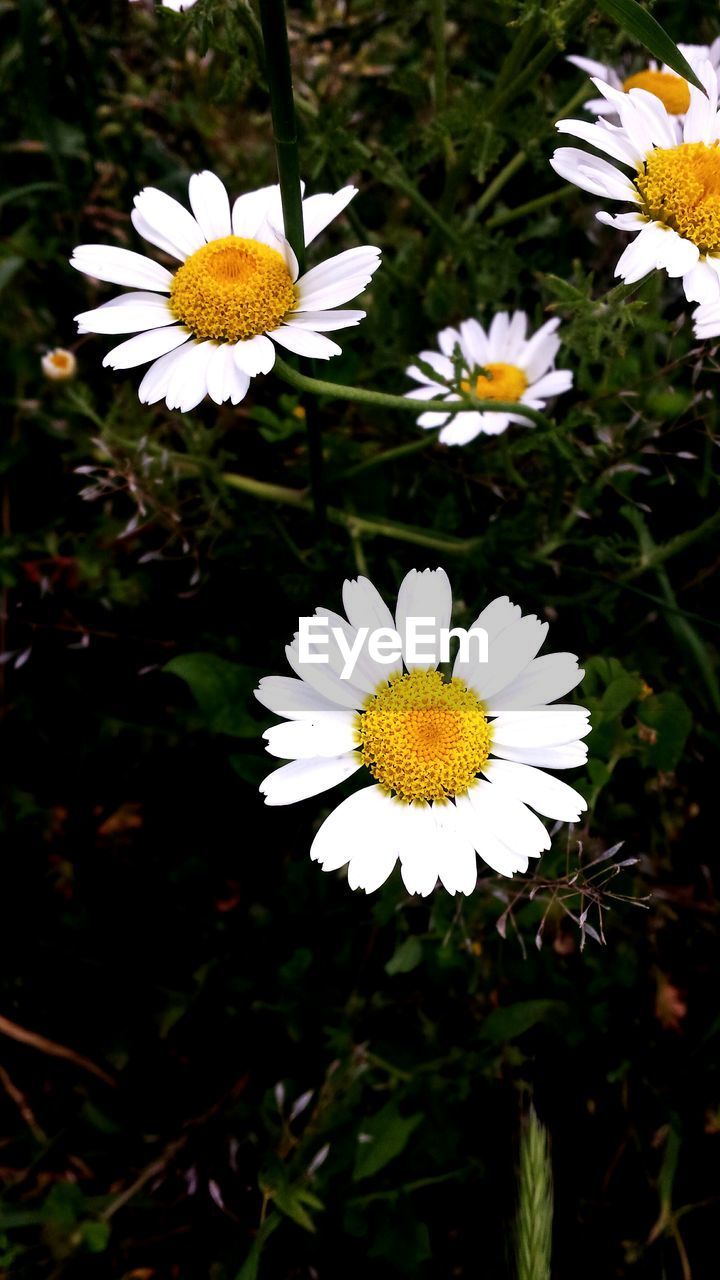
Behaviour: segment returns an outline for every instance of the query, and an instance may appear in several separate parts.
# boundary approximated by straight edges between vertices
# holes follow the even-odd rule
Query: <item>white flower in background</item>
[[[659,65],[652,59],[645,68],[632,73],[582,56],[572,55],[566,60],[593,78],[605,82],[615,89],[627,93],[634,88],[641,88],[659,98],[671,116],[684,116],[690,104],[690,87],[687,81],[665,64]],[[678,49],[693,69],[708,59],[717,73],[720,62],[720,36],[710,46],[700,45],[678,44]],[[583,108],[596,116],[617,116],[617,105],[603,96],[584,102]]]
[[[475,394],[478,398],[520,402],[541,411],[547,400],[570,389],[574,378],[570,371],[552,368],[560,343],[557,331],[560,321],[552,318],[527,340],[527,314],[519,310],[511,315],[504,312],[495,315],[487,333],[476,319],[465,320],[458,329],[447,328],[438,334],[438,351],[422,351],[418,359],[438,375],[437,380],[415,364],[407,368],[406,374],[422,385],[406,393],[409,398],[420,400],[443,399],[450,404],[461,395]],[[441,427],[439,441],[449,445],[464,445],[480,434],[500,434],[513,422],[531,426],[529,419],[519,414],[481,410],[467,410],[456,413],[427,412],[418,417],[418,424],[424,428]]]
[[[708,96],[691,86],[689,108],[682,122],[670,115],[657,97],[640,88],[624,93],[596,79],[598,91],[618,108],[620,126],[603,119],[595,122],[564,120],[557,123],[558,130],[584,140],[611,158],[611,162],[580,149],[565,146],[554,153],[550,163],[560,176],[599,197],[634,204],[634,211],[614,215],[602,210],[596,214],[599,221],[636,235],[620,257],[614,273],[627,283],[636,282],[655,269],[665,269],[669,276],[681,278],[686,296],[690,301],[709,302],[720,298],[720,121],[717,77],[711,63],[707,60],[696,69]]]
[[[161,0],[162,7],[168,8],[175,12],[183,12],[191,8],[196,2],[196,0]]]
[[[77,369],[77,361],[73,352],[63,348],[57,347],[45,353],[41,359],[41,368],[45,377],[52,381],[63,381],[71,379],[75,376]]]
[[[136,334],[108,352],[102,364],[120,370],[154,361],[139,386],[140,401],[153,405],[164,398],[168,408],[189,411],[207,395],[217,404],[242,401],[252,377],[273,369],[276,344],[300,355],[326,359],[342,351],[324,332],[356,325],[366,314],[361,310],[333,310],[362,292],[379,264],[379,249],[369,246],[355,247],[333,256],[299,276],[297,260],[285,237],[279,187],[271,186],[242,195],[231,206],[223,183],[210,171],[191,176],[188,193],[192,212],[160,190],[146,187],[135,199],[132,220],[139,235],[180,263],[172,271],[149,258],[120,247],[89,244],[76,248],[70,264],[91,277],[135,289],[76,317],[80,333]],[[303,200],[305,240],[308,245],[352,200],[357,190],[350,185],[333,194],[320,193]]]
[[[264,733],[269,753],[289,760],[260,784],[268,805],[285,805],[317,795],[362,769],[369,784],[338,804],[324,822],[313,842],[311,856],[328,872],[348,864],[349,886],[374,891],[387,879],[399,858],[403,882],[410,893],[430,894],[439,879],[449,892],[472,893],[477,879],[476,853],[494,870],[505,875],[527,870],[529,860],[551,846],[548,831],[531,809],[557,821],[576,822],[587,805],[576,791],[543,770],[582,766],[588,753],[582,738],[589,732],[588,711],[572,704],[546,705],[575,687],[584,674],[570,652],[537,656],[549,627],[501,596],[490,603],[472,625],[488,635],[488,662],[457,656],[450,679],[438,672],[436,662],[418,663],[407,658],[394,669],[373,659],[367,637],[350,680],[341,678],[344,660],[336,637],[328,646],[329,664],[303,662],[298,635],[285,651],[297,678],[273,676],[262,679],[255,697],[285,721]],[[400,585],[394,618],[375,587],[364,577],[344,582],[343,603],[347,620],[324,608],[315,611],[354,643],[360,628],[394,628],[403,638],[409,618],[424,618],[423,631],[438,654],[440,630],[450,626],[453,593],[445,570],[410,571]]]

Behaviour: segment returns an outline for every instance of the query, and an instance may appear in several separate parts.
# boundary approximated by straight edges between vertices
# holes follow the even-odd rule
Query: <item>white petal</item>
[[[689,85],[691,102],[683,125],[683,139],[684,143],[703,142],[711,145],[718,137],[717,107],[718,103],[718,79],[717,74],[710,60],[706,60],[696,67],[698,77],[705,88],[707,96],[693,86]]]
[[[490,715],[502,711],[530,708],[549,703],[566,694],[578,684],[583,677],[584,671],[580,669],[575,655],[561,652],[534,658],[521,674],[485,702]]]
[[[539,381],[528,387],[526,394],[531,400],[547,399],[564,393],[571,389],[573,384],[573,372],[568,370],[554,370],[544,375]]]
[[[187,359],[189,352],[188,346],[184,345],[157,359],[150,367],[143,377],[138,390],[138,395],[141,403],[153,404],[164,398],[171,377],[176,366]]]
[[[321,758],[310,760],[293,760],[277,769],[267,776],[260,785],[260,791],[266,796],[265,803],[270,806],[290,804],[316,795],[335,786],[349,777],[360,767],[360,761],[353,753],[334,758]]]
[[[176,318],[170,309],[167,299],[156,293],[142,291],[127,293],[111,300],[92,310],[81,313],[75,317],[79,333],[92,333],[115,334],[146,330],[176,323]]]
[[[549,834],[541,821],[533,812],[507,792],[486,781],[479,781],[468,791],[468,796],[478,818],[485,828],[516,853],[523,856],[533,857],[550,848],[551,842]]]
[[[356,630],[366,626],[372,631],[384,628],[394,629],[394,622],[391,612],[372,582],[363,575],[354,580],[346,580],[343,585],[342,600],[347,618],[351,626]]]
[[[336,757],[355,750],[357,745],[353,713],[338,710],[322,716],[316,721],[296,719],[270,728],[263,734],[269,754],[288,759],[306,759],[318,757]]]
[[[459,331],[452,327],[447,327],[438,334],[438,346],[441,353],[445,356],[453,358],[456,347],[461,347],[461,339]]]
[[[402,806],[398,823],[401,836],[400,858],[402,879],[408,892],[428,896],[436,886],[439,875],[439,853],[437,828],[430,804],[422,803]]]
[[[229,236],[232,231],[229,199],[224,185],[214,173],[207,171],[192,175],[189,182],[189,197],[192,211],[207,242]]]
[[[422,413],[417,420],[417,425],[424,429],[432,429],[443,426],[448,420],[449,415],[446,413],[440,413],[433,411]]]
[[[202,230],[191,213],[177,201],[158,189],[150,187],[144,189],[135,197],[134,204],[145,228],[142,234],[153,244],[172,253],[172,255],[182,261],[206,243]]]
[[[413,569],[405,576],[398,593],[395,618],[395,626],[401,638],[405,664],[408,670],[436,667],[440,659],[439,640],[440,629],[449,627],[452,605],[452,591],[445,569],[439,568],[435,570],[426,569],[421,571]],[[423,639],[418,638],[417,650],[434,655],[423,660],[409,661],[407,655],[406,626],[409,618],[429,618],[431,622],[422,624],[421,630]]]
[[[361,246],[337,255],[307,272],[297,281],[298,310],[326,309],[342,305],[363,292],[380,263],[380,251],[370,246]]]
[[[288,313],[282,322],[286,326],[309,329],[319,332],[339,330],[357,325],[367,314],[361,310],[338,310],[304,311],[296,310]]]
[[[183,345],[190,337],[190,332],[182,326],[158,328],[137,335],[121,343],[109,351],[103,360],[103,366],[117,370],[131,368],[157,358]]]
[[[602,210],[596,213],[596,219],[604,224],[612,226],[620,230],[631,232],[639,231],[648,221],[645,215],[637,211],[622,213],[614,215]]]
[[[342,352],[341,346],[322,334],[306,329],[282,324],[279,328],[269,331],[267,336],[285,348],[299,355],[313,358],[328,359]]]
[[[360,709],[366,695],[350,681],[341,679],[331,668],[328,662],[318,663],[301,662],[298,640],[296,636],[291,645],[286,646],[286,657],[293,671],[322,696],[337,706]]]
[[[511,876],[517,871],[526,872],[528,865],[528,859],[510,848],[497,836],[483,816],[472,804],[467,793],[455,799],[455,821],[462,829],[476,852],[491,869],[505,876]]]
[[[453,416],[449,423],[442,427],[438,438],[441,443],[450,446],[461,446],[470,442],[480,434],[487,433],[486,428],[488,419],[499,415],[484,414],[478,411],[464,411]],[[424,419],[429,415],[423,415]]]
[[[99,280],[145,290],[160,292],[169,292],[174,277],[165,267],[144,256],[121,247],[87,244],[76,247],[70,260],[70,265],[87,275]]]
[[[250,377],[269,373],[275,363],[275,348],[269,338],[264,335],[258,335],[250,339],[236,343],[233,348],[234,359],[239,369]]]
[[[324,821],[313,842],[310,853],[311,859],[320,863],[324,871],[333,871],[357,859],[360,865],[353,875],[353,881],[357,877],[357,886],[372,890],[367,886],[379,887],[391,872],[397,860],[400,838],[398,817],[401,816],[400,806],[384,794],[380,786],[375,785],[362,789],[341,802]],[[375,874],[370,873],[369,858],[374,864]]]
[[[701,303],[712,303],[720,298],[720,278],[707,259],[701,259],[683,278],[683,286],[686,298],[690,301],[695,301]]]
[[[573,743],[590,732],[589,713],[586,709],[569,704],[556,704],[540,709],[520,710],[501,713],[492,723],[492,747],[507,746],[511,747],[560,746]]]
[[[243,195],[237,198],[232,208],[232,233],[241,238],[254,238],[257,230],[269,216],[282,227],[282,215],[279,186],[274,184]]]
[[[559,132],[580,138],[620,162],[639,170],[646,156],[634,148],[625,134],[620,130],[614,130],[602,124],[570,119],[556,121],[556,127]]]
[[[579,741],[568,745],[541,747],[508,747],[492,744],[491,754],[515,762],[555,769],[574,768],[585,764],[587,757],[587,745],[583,742]]]
[[[477,862],[473,845],[463,822],[459,819],[455,803],[433,804],[432,813],[437,830],[438,852],[438,873],[442,884],[449,893],[462,893],[468,895],[474,891],[477,880]]]
[[[468,364],[468,369],[471,370],[475,367],[482,367],[486,365],[489,359],[488,350],[488,337],[484,330],[477,320],[471,318],[461,324],[460,330],[463,353]]]
[[[533,384],[548,370],[555,358],[560,346],[560,340],[557,334],[560,321],[554,317],[538,329],[526,344],[518,358],[518,365],[525,373],[529,384]]]
[[[273,713],[288,719],[303,719],[318,720],[327,715],[334,715],[338,709],[337,703],[325,698],[304,680],[281,676],[269,676],[261,679],[254,695],[261,704]]]
[[[343,211],[357,193],[357,187],[347,186],[334,193],[320,193],[303,200],[303,215],[305,246],[309,245],[321,231]]]
[[[484,664],[476,663],[471,665],[464,677],[481,699],[489,699],[516,678],[536,655],[547,634],[548,624],[542,623],[531,614],[522,618],[502,632],[500,636],[489,642],[488,662]]]
[[[234,404],[240,403],[246,395],[250,382],[249,376],[240,370],[235,363],[233,348],[230,344],[224,343],[216,346],[208,362],[207,377],[207,386],[208,394],[215,403],[220,405],[229,400]]]
[[[207,368],[215,346],[211,341],[192,343],[187,348],[187,355],[184,361],[178,363],[171,372],[165,397],[167,408],[185,413],[196,407],[207,394]]]
[[[576,823],[587,806],[583,797],[567,784],[537,768],[501,760],[491,760],[482,771],[492,785],[505,789],[517,799],[528,805],[546,817],[559,821]]]

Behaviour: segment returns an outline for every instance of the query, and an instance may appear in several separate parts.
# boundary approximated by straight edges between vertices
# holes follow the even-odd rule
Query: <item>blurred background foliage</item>
[[[362,241],[381,245],[385,262],[364,299],[369,315],[322,376],[401,393],[406,363],[444,325],[503,306],[559,316],[577,388],[558,403],[555,430],[518,428],[459,450],[441,448],[407,416],[326,399],[319,407],[333,520],[319,531],[309,510],[256,496],[228,473],[304,492],[308,479],[303,400],[273,378],[257,379],[239,409],[204,404],[189,418],[138,405],[135,377],[102,370],[103,338],[76,338],[72,315],[111,294],[68,268],[71,247],[91,240],[138,247],[128,216],[136,190],[152,183],[184,200],[189,173],[210,166],[235,194],[275,179],[267,96],[254,19],[240,1],[202,0],[185,16],[122,1],[6,0],[0,6],[3,106],[0,282],[3,770],[0,1051],[0,1275],[23,1277],[248,1280],[510,1276],[521,1119],[531,1100],[551,1135],[555,1195],[554,1278],[696,1280],[714,1275],[720,1100],[714,812],[720,695],[717,676],[717,353],[693,343],[683,301],[666,279],[650,278],[630,300],[611,291],[619,238],[594,222],[592,197],[561,186],[547,164],[557,118],[582,99],[583,81],[564,53],[642,60],[610,21],[579,0],[433,4],[309,3],[290,12],[303,171],[312,192],[356,181],[361,195],[323,241],[324,253]],[[471,900],[407,898],[397,877],[369,899],[309,863],[311,836],[336,795],[265,811],[256,785],[273,764],[261,752],[262,712],[248,695],[259,674],[284,671],[283,649],[300,614],[339,603],[342,578],[366,571],[390,599],[406,569],[439,564],[451,573],[461,624],[500,592],[550,619],[552,645],[589,659],[581,698],[595,715],[590,764],[579,784],[592,802],[586,830],[560,830],[534,881],[483,876]],[[711,0],[672,0],[655,11],[675,40],[701,42],[719,34]],[[40,357],[57,344],[74,350],[79,374],[64,384],[43,380]]]

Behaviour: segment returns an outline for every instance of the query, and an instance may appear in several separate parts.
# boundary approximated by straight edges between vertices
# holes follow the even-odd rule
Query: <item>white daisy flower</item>
[[[422,351],[418,359],[438,375],[437,381],[425,370],[413,364],[406,369],[406,374],[422,385],[406,393],[407,397],[418,400],[443,399],[449,403],[472,392],[479,398],[519,402],[542,411],[547,400],[570,389],[573,381],[572,372],[552,368],[561,342],[556,332],[560,321],[552,318],[527,340],[527,314],[518,310],[511,314],[504,312],[495,314],[487,333],[476,319],[468,319],[457,328],[446,328],[438,334],[438,351]],[[424,428],[440,427],[439,441],[449,445],[464,445],[480,434],[496,435],[503,432],[512,421],[528,426],[529,420],[520,414],[482,410],[468,410],[455,413],[427,412],[418,417],[418,425]]]
[[[166,7],[172,10],[172,11],[181,13],[191,8],[196,2],[196,0],[161,0],[162,7]]]
[[[473,625],[488,633],[488,662],[481,662],[473,648],[456,658],[450,678],[440,673],[437,661],[410,661],[406,625],[409,618],[423,619],[423,635],[429,635],[437,656],[441,632],[451,624],[452,590],[444,569],[408,572],[400,587],[394,617],[373,584],[365,577],[344,582],[343,603],[347,619],[322,608],[315,612],[354,644],[360,628],[395,630],[401,639],[404,660],[395,669],[374,659],[367,635],[351,678],[342,678],[342,645],[327,633],[329,664],[302,660],[298,634],[285,651],[297,678],[273,676],[262,679],[255,697],[284,721],[264,733],[269,753],[290,760],[268,776],[260,785],[269,805],[287,805],[321,793],[363,769],[370,784],[341,802],[323,822],[310,851],[326,872],[348,865],[349,886],[374,891],[388,878],[398,859],[408,892],[429,895],[439,879],[448,892],[472,893],[477,879],[476,853],[494,870],[509,877],[551,846],[548,831],[532,809],[549,818],[574,823],[586,807],[582,795],[544,770],[582,766],[587,756],[588,711],[572,704],[546,705],[575,687],[584,674],[570,652],[537,656],[549,627],[502,596],[486,606]]]
[[[595,79],[602,80],[617,90],[627,93],[634,88],[641,88],[659,98],[671,116],[684,116],[690,106],[690,85],[666,64],[659,65],[653,59],[642,70],[628,74],[627,70],[611,66],[582,56],[573,55],[566,58],[569,62]],[[677,44],[678,49],[694,70],[703,62],[709,60],[717,73],[720,62],[720,36],[710,45]],[[597,116],[617,116],[617,104],[601,96],[583,103],[584,109]]]
[[[52,381],[63,381],[71,379],[77,374],[77,362],[74,353],[60,346],[46,352],[41,359],[41,368],[45,377]]]
[[[273,369],[276,344],[300,355],[326,359],[341,352],[341,348],[324,333],[358,324],[365,311],[333,309],[362,293],[379,264],[379,249],[361,245],[333,256],[299,276],[297,261],[285,235],[278,185],[243,194],[231,206],[223,183],[209,170],[190,177],[189,197],[192,212],[160,190],[146,187],[135,199],[131,219],[140,236],[182,264],[170,270],[150,258],[120,247],[89,244],[76,247],[70,264],[91,277],[135,289],[76,317],[80,333],[136,334],[108,352],[102,364],[121,370],[154,361],[139,386],[139,400],[150,405],[164,399],[168,408],[188,412],[207,395],[218,404],[242,401],[252,377]],[[335,193],[320,193],[303,200],[305,239],[307,245],[338,215],[357,192],[349,185]]]
[[[583,189],[603,198],[633,204],[633,211],[614,215],[602,210],[596,214],[599,221],[636,235],[618,260],[614,274],[627,283],[637,282],[654,269],[665,269],[670,277],[681,278],[688,301],[709,302],[720,298],[720,114],[718,110],[718,81],[712,64],[707,60],[696,69],[708,96],[690,86],[690,106],[682,122],[670,115],[657,97],[638,87],[624,93],[599,80],[594,81],[602,96],[617,107],[620,123],[564,120],[557,123],[559,131],[576,136],[610,157],[610,161],[574,147],[560,147],[549,161],[557,174]]]

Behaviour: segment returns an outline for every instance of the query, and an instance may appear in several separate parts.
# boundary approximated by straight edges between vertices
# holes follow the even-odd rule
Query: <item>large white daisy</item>
[[[566,60],[592,77],[605,82],[617,90],[627,93],[634,88],[644,89],[659,98],[671,116],[684,116],[690,104],[690,85],[666,64],[659,65],[653,59],[640,71],[630,72],[628,68],[615,67],[578,55],[571,55]],[[704,45],[678,44],[677,47],[693,69],[708,59],[717,72],[720,61],[720,36],[710,46]],[[602,96],[583,103],[584,109],[597,116],[617,116],[617,104]]]
[[[279,186],[271,186],[242,195],[231,205],[223,183],[208,170],[190,178],[189,197],[192,212],[160,190],[146,187],[134,200],[133,225],[143,238],[181,264],[171,271],[152,259],[120,247],[90,244],[76,247],[70,264],[89,276],[134,289],[76,317],[80,333],[136,334],[111,350],[102,363],[117,370],[153,362],[139,386],[140,401],[151,404],[164,399],[168,408],[189,411],[207,395],[218,404],[243,400],[252,377],[272,370],[276,344],[299,355],[328,359],[342,349],[324,333],[356,325],[366,314],[361,310],[334,310],[363,291],[379,264],[379,249],[363,245],[340,253],[305,272],[299,279],[297,259],[285,237]],[[338,215],[357,192],[349,185],[333,194],[320,193],[303,200],[305,239],[307,245]]]
[[[556,125],[559,131],[582,139],[610,157],[610,161],[571,146],[557,149],[549,163],[562,177],[594,195],[634,205],[634,210],[614,216],[603,210],[596,215],[600,221],[636,236],[621,255],[614,273],[628,284],[638,281],[654,269],[665,269],[670,277],[681,277],[686,297],[691,301],[706,302],[720,298],[720,119],[718,108],[718,79],[708,59],[696,68],[707,95],[690,86],[690,106],[683,120],[670,115],[658,97],[638,87],[624,93],[596,78],[594,82],[603,97],[618,108],[619,126],[603,118],[595,122],[563,120]]]
[[[313,843],[310,854],[327,872],[348,865],[349,886],[370,892],[386,881],[398,859],[407,891],[428,896],[439,880],[450,893],[472,893],[477,879],[476,854],[503,876],[527,870],[529,860],[550,847],[549,831],[532,810],[552,819],[575,823],[586,806],[577,792],[544,770],[582,766],[588,753],[582,738],[589,732],[588,711],[572,704],[547,704],[574,688],[584,675],[572,653],[537,655],[549,629],[534,616],[522,616],[520,607],[500,596],[484,608],[472,626],[487,631],[489,660],[481,663],[477,650],[456,659],[450,678],[438,671],[438,661],[410,662],[406,638],[397,670],[374,659],[366,640],[351,679],[343,678],[342,646],[336,640],[328,646],[329,664],[303,662],[298,635],[285,651],[297,678],[273,676],[262,679],[255,697],[284,721],[264,734],[270,754],[290,760],[265,778],[260,787],[269,805],[287,805],[318,794],[363,770],[369,784],[340,803],[323,823]],[[360,628],[394,628],[402,639],[409,618],[422,618],[437,658],[440,629],[450,627],[452,592],[445,570],[410,571],[400,585],[394,617],[372,583],[363,577],[343,583],[345,618],[324,608],[315,610],[353,644]]]
[[[457,329],[450,327],[438,333],[438,351],[422,351],[418,359],[438,376],[412,364],[405,373],[421,385],[405,394],[415,400],[443,399],[449,403],[472,392],[479,398],[518,402],[542,410],[547,400],[570,389],[573,378],[571,371],[554,369],[553,364],[561,342],[557,334],[560,321],[553,318],[527,339],[527,314],[519,311],[512,313],[502,312],[495,315],[487,331],[473,318],[464,321]],[[480,434],[500,434],[513,422],[528,426],[530,421],[520,413],[466,410],[457,413],[427,412],[418,417],[418,424],[425,429],[440,427],[439,440],[448,445],[464,445]]]

